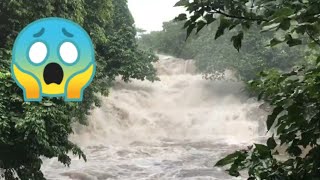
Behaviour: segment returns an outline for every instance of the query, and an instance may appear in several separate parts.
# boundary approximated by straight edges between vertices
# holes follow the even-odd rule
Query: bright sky
[[[128,4],[131,12],[135,20],[135,23],[137,28],[141,28],[148,31],[155,31],[162,30],[162,23],[166,21],[170,21],[178,15],[183,11],[181,8],[173,7],[178,0],[128,0]]]

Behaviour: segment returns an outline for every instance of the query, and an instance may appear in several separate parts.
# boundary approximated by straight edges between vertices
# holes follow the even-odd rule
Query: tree
[[[268,130],[272,135],[267,141],[266,145],[260,144],[255,144],[252,148],[240,150],[234,153],[229,155],[216,163],[216,166],[224,166],[228,165],[228,173],[233,176],[239,176],[241,170],[247,169],[249,180],[258,179],[265,179],[269,180],[282,179],[294,180],[307,179],[319,179],[320,175],[320,160],[319,162],[320,148],[319,141],[320,137],[319,86],[320,82],[319,75],[320,70],[319,63],[320,57],[318,53],[312,53],[312,57],[308,56],[307,63],[303,65],[298,66],[288,73],[284,73],[273,70],[261,73],[261,79],[249,83],[253,89],[260,93],[259,97],[272,105],[273,109],[266,122]],[[182,14],[176,19],[183,20],[187,20],[185,24],[188,34],[193,30],[199,31],[206,25],[216,21],[220,23],[215,35],[215,39],[221,36],[225,33],[223,32],[239,27],[238,33],[231,38],[234,47],[239,51],[242,44],[242,40],[246,32],[255,25],[259,26],[261,31],[273,32],[274,36],[270,41],[270,46],[274,46],[280,43],[285,43],[290,47],[302,44],[308,44],[310,49],[319,49],[320,42],[318,38],[320,34],[319,24],[320,2],[316,0],[306,0],[302,1],[298,0],[283,1],[269,0],[242,0],[238,1],[234,0],[196,0],[191,2],[187,0],[181,0],[175,5],[186,7],[190,15],[188,18],[186,14]],[[284,151],[284,159],[278,158],[279,148]]]
[[[127,6],[127,0],[113,0],[114,8],[114,20],[112,28],[110,35],[110,40],[108,46],[108,54],[110,57],[107,64],[105,71],[110,73],[108,76],[113,76],[113,78],[118,75],[121,75],[123,80],[127,81],[131,78],[134,78],[142,80],[146,79],[152,81],[159,80],[155,75],[156,71],[151,63],[156,61],[157,59],[153,54],[139,49],[135,38],[137,33],[134,24],[134,20]]]
[[[217,29],[219,24],[214,22],[197,34],[191,33],[188,39],[186,40],[187,33],[183,28],[184,21],[172,21],[164,23],[162,31],[142,35],[138,42],[142,48],[150,48],[158,52],[186,59],[194,59],[196,67],[200,72],[204,73],[206,77],[210,79],[220,77],[227,68],[233,70],[240,79],[247,80],[252,79],[257,77],[258,72],[272,68],[276,68],[282,70],[287,70],[293,66],[296,62],[301,61],[303,54],[303,48],[288,48],[287,46],[283,45],[275,47],[267,47],[268,42],[268,38],[272,37],[272,33],[268,33],[260,34],[256,33],[258,28],[254,27],[247,32],[242,42],[243,46],[240,52],[232,48],[232,44],[230,43],[230,39],[239,29],[235,28],[231,31],[226,33],[224,36],[217,39],[213,36]]]
[[[146,54],[138,49],[135,40],[135,31],[130,31],[131,36],[126,35],[122,29],[134,29],[133,22],[125,1],[101,0],[94,1],[84,0],[47,0],[33,1],[16,0],[14,1],[1,1],[0,4],[0,85],[0,175],[6,179],[45,179],[40,169],[42,163],[41,156],[49,158],[57,157],[60,162],[68,166],[70,165],[71,161],[68,153],[73,153],[81,158],[86,159],[84,154],[78,146],[68,140],[69,134],[73,133],[72,123],[77,122],[86,124],[86,117],[92,108],[99,105],[99,98],[94,94],[98,93],[107,94],[107,90],[115,76],[122,75],[127,79],[133,78],[146,79],[152,80],[156,79],[151,62],[155,60],[154,56]],[[14,41],[19,32],[28,24],[37,19],[52,16],[61,17],[73,20],[84,27],[93,40],[96,53],[97,69],[95,79],[85,91],[83,103],[66,103],[62,98],[44,98],[42,102],[38,103],[34,102],[24,102],[21,89],[13,82],[10,72],[11,50]],[[117,66],[112,64],[113,60],[123,57],[112,52],[113,48],[120,52],[130,52],[132,57],[126,56],[126,66],[135,68],[136,69],[125,68],[123,64]],[[114,44],[126,43],[129,42],[130,46],[119,46],[115,47]],[[119,20],[117,14],[120,11],[126,15]],[[118,32],[116,39],[114,32]],[[138,72],[136,68],[143,69]]]

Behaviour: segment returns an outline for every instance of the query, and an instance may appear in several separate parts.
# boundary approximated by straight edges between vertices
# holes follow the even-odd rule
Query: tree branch
[[[267,19],[251,18],[246,17],[242,16],[236,16],[228,14],[219,10],[213,10],[215,14],[216,13],[217,13],[225,16],[231,18],[240,19],[252,21],[261,21],[268,22],[268,21]]]
[[[307,31],[308,36],[318,45],[320,46],[320,40],[319,40],[314,37],[313,36],[312,34]]]

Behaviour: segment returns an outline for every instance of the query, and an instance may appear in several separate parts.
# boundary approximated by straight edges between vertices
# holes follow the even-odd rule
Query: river
[[[73,158],[71,167],[66,167],[57,162],[57,159],[45,159],[42,169],[47,179],[76,180],[103,180],[108,179],[131,180],[173,179],[226,180],[233,179],[221,169],[214,167],[214,163],[225,155],[239,149],[243,148],[256,141],[262,134],[261,122],[265,117],[265,112],[258,108],[261,104],[250,98],[243,91],[244,83],[225,80],[210,81],[203,79],[202,75],[195,73],[193,62],[162,55],[160,55],[160,61],[155,64],[161,81],[153,82],[133,80],[128,84],[118,80],[107,97],[101,97],[102,107],[94,109],[89,119],[89,127],[75,125],[76,133],[69,138],[81,147],[87,155],[88,161],[79,160],[77,156]]]

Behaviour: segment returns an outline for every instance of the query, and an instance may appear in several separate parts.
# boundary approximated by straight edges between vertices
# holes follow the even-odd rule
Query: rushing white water
[[[160,60],[156,65],[161,81],[153,83],[146,81],[140,81],[134,80],[128,84],[118,81],[108,97],[102,97],[102,107],[94,110],[89,120],[89,127],[75,126],[76,134],[71,137],[72,141],[80,145],[84,150],[88,159],[86,163],[76,157],[73,158],[72,165],[68,168],[58,163],[56,159],[46,160],[42,169],[48,179],[62,179],[93,180],[116,179],[122,180],[151,179],[211,179],[226,180],[232,178],[225,174],[223,170],[213,167],[214,163],[223,156],[233,151],[244,147],[255,140],[259,135],[259,119],[264,118],[265,114],[258,108],[260,104],[253,100],[246,97],[242,91],[243,83],[228,81],[212,81],[204,80],[201,75],[195,74],[192,60],[187,61],[165,56],[160,56]]]

